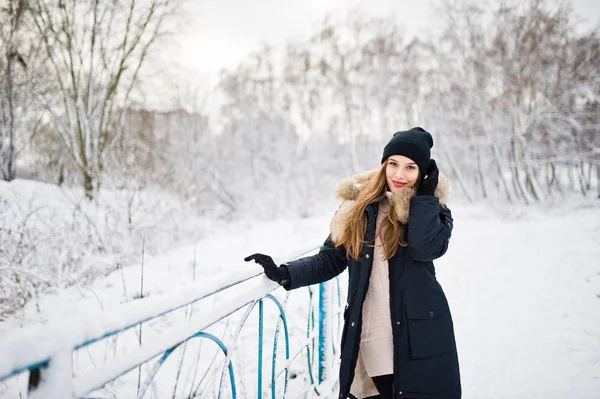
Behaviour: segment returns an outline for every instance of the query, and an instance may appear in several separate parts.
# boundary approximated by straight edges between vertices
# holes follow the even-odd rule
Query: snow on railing
[[[287,292],[283,304],[271,293],[280,287],[259,273],[236,273],[236,277],[228,276],[194,284],[178,292],[147,297],[123,304],[109,312],[76,314],[68,319],[57,320],[42,326],[28,327],[12,331],[0,338],[0,383],[29,371],[28,390],[29,398],[81,398],[94,392],[157,357],[143,384],[138,380],[137,398],[143,398],[165,360],[177,349],[193,339],[207,339],[217,344],[226,358],[221,373],[218,393],[221,398],[223,379],[228,374],[232,399],[237,396],[235,372],[231,359],[243,326],[257,304],[259,305],[257,387],[258,399],[263,397],[263,353],[264,301],[271,301],[276,305],[279,314],[275,331],[271,361],[270,389],[272,398],[276,398],[276,379],[285,373],[284,397],[288,386],[288,372],[293,361],[305,351],[307,358],[308,386],[303,387],[303,394],[295,397],[315,395],[326,398],[336,386],[337,346],[341,323],[340,307],[341,296],[339,279],[317,285],[318,297],[315,293],[315,287],[309,287],[309,312],[305,339],[296,353],[290,355],[289,328],[286,316],[286,305],[292,292]],[[161,334],[132,351],[73,376],[72,353],[155,319],[227,290],[235,290],[235,295],[228,295],[226,300],[182,326],[165,329]],[[203,331],[246,306],[246,310],[228,346],[214,335]],[[285,345],[285,365],[276,368],[278,338],[283,326]],[[319,250],[314,249],[300,256],[306,256]],[[316,365],[316,377],[313,369]]]

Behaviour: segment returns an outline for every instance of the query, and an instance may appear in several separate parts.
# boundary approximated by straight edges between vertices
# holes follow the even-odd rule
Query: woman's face
[[[400,155],[392,155],[387,159],[386,174],[387,183],[390,190],[395,193],[405,187],[414,187],[418,180],[419,176],[419,168],[413,160],[407,157]]]

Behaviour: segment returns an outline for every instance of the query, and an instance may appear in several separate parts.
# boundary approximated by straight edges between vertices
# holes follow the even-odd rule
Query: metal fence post
[[[73,398],[72,381],[72,355],[71,350],[63,350],[54,355],[46,364],[31,370],[29,378],[28,395],[29,399],[44,399]]]
[[[259,329],[258,340],[259,338],[258,347],[258,383],[257,398],[260,399],[262,398],[262,383],[263,361],[263,327],[264,307],[264,303],[262,298],[259,302]]]
[[[318,352],[318,383],[321,384],[327,377],[327,373],[329,357],[327,343],[331,341],[329,340],[330,332],[330,318],[329,289],[327,283],[321,283],[319,286],[319,329]]]
[[[143,397],[147,388],[154,380],[159,370],[173,351],[193,338],[209,338],[218,344],[226,358],[226,364],[219,383],[220,396],[225,369],[229,370],[232,393],[232,398],[236,398],[236,387],[231,357],[243,326],[255,305],[259,305],[258,346],[257,399],[265,398],[266,389],[263,377],[264,357],[264,299],[269,298],[276,304],[279,312],[273,343],[273,354],[271,360],[271,396],[277,396],[276,382],[283,373],[283,395],[288,394],[288,374],[294,360],[306,350],[309,382],[308,389],[318,396],[329,395],[332,386],[336,384],[337,345],[334,341],[339,333],[340,288],[338,280],[319,284],[317,298],[314,286],[309,286],[309,310],[306,337],[295,355],[290,354],[290,336],[284,307],[276,297],[271,294],[273,288],[251,274],[243,278],[216,280],[219,284],[210,287],[194,286],[185,290],[183,297],[179,292],[151,298],[143,298],[135,303],[125,304],[115,312],[121,317],[114,318],[106,312],[93,315],[95,323],[76,323],[74,333],[65,333],[65,323],[61,321],[44,328],[37,327],[28,329],[25,334],[21,331],[7,337],[0,337],[0,352],[12,358],[16,352],[15,362],[0,362],[0,383],[24,373],[30,373],[27,395],[19,390],[19,395],[34,399],[76,399],[107,387],[110,392],[116,387],[108,388],[109,384],[136,368],[162,354],[161,358],[154,364],[143,388],[140,384],[139,398]],[[172,334],[168,332],[161,334],[157,339],[124,355],[119,355],[77,375],[73,375],[73,353],[133,328],[140,324],[167,314],[235,286],[243,287],[239,294],[209,312],[206,318],[190,321]],[[203,331],[247,305],[249,305],[234,335],[231,352],[219,339]],[[277,368],[278,340],[281,324],[285,335],[285,364]],[[28,345],[41,346],[35,351],[28,351],[24,359],[12,348],[21,348]],[[91,316],[81,314],[74,317],[87,319]],[[333,282],[337,282],[337,297],[334,290]],[[285,298],[286,304],[290,293]]]

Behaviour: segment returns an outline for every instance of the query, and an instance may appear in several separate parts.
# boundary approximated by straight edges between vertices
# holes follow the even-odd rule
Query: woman
[[[331,222],[330,233],[318,254],[277,266],[269,255],[257,254],[246,257],[246,261],[254,260],[264,268],[266,276],[289,290],[326,281],[336,276],[348,267],[349,274],[348,295],[341,341],[341,362],[339,376],[339,398],[426,399],[457,399],[462,397],[457,353],[451,315],[445,295],[435,276],[434,260],[446,253],[453,226],[451,213],[444,203],[449,186],[447,178],[439,173],[436,162],[429,157],[434,138],[424,129],[418,127],[397,132],[384,148],[381,167],[377,170],[342,181],[336,193],[343,201]]]

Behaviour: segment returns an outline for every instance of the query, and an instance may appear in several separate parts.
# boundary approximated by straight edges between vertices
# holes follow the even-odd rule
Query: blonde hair
[[[367,218],[365,211],[369,204],[380,201],[386,197],[386,193],[388,189],[386,175],[386,168],[389,160],[386,160],[378,170],[370,174],[365,182],[359,189],[358,195],[355,203],[349,212],[348,219],[343,233],[340,239],[336,242],[336,247],[344,246],[348,254],[353,258],[357,260],[361,260],[362,249],[364,244],[374,245],[374,243],[368,243],[364,241],[367,227]],[[401,223],[398,219],[395,207],[391,206],[386,218],[382,220],[377,232],[381,239],[385,259],[389,260],[396,254],[399,245],[403,247],[408,246],[404,239],[406,229],[406,225]]]

